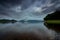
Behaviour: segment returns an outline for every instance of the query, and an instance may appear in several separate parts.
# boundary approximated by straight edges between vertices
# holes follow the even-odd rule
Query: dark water
[[[6,24],[0,24],[0,38],[1,40],[17,40],[21,38],[22,40],[24,40],[25,37],[23,37],[25,35],[26,36],[27,34],[30,35],[29,38],[27,39],[28,40],[29,38],[35,40],[36,37],[36,40],[38,40],[39,39],[40,40],[41,39],[41,40],[50,40],[50,39],[55,39],[55,34],[56,34],[55,30],[52,30],[50,29],[44,25],[44,22],[39,22],[39,23],[29,23],[29,22],[24,22],[23,24],[22,22],[16,22],[16,23],[6,23]],[[30,38],[31,36],[32,38]],[[22,36],[22,35],[24,35]],[[17,38],[15,39],[15,38]],[[28,36],[27,36],[28,37]],[[32,37],[33,36],[33,37]]]
[[[50,23],[44,23],[44,25],[50,29],[55,30],[57,32],[56,39],[56,40],[60,40],[60,24],[56,24]]]
[[[46,27],[49,27],[47,28],[52,29],[59,33],[60,33],[60,24],[54,24],[44,23]]]

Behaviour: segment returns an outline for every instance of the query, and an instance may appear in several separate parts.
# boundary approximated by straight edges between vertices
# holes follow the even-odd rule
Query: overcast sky
[[[58,10],[60,10],[60,0],[0,0],[0,19],[10,19],[23,20],[21,19],[25,20],[29,20],[31,19],[38,20],[43,20],[43,19],[47,14],[52,13],[57,9]]]

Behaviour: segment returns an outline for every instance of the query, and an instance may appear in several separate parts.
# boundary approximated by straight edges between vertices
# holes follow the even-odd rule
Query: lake
[[[25,36],[26,38],[26,40],[30,40],[30,39],[35,40],[35,39],[38,40],[50,40],[55,39],[56,34],[55,36],[56,33],[55,30],[52,30],[45,26],[43,21],[38,23],[34,23],[24,22],[25,23],[20,22],[12,23],[0,24],[0,40],[20,40],[18,39],[23,40],[25,40]],[[30,38],[27,39],[27,37],[28,37]],[[22,37],[22,35],[23,35],[23,36]],[[31,39],[31,37],[32,37],[32,38]],[[27,36],[27,35],[28,35],[28,36]]]

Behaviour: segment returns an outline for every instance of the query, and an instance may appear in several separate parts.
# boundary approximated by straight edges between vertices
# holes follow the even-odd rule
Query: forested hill
[[[57,11],[51,14],[49,14],[43,19],[46,20],[60,20],[60,11]]]
[[[18,22],[16,20],[12,20],[6,19],[0,19],[0,23],[13,23]]]

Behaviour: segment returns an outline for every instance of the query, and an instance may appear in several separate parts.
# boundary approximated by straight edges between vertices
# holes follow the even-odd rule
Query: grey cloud
[[[59,7],[60,3],[60,0],[0,0],[0,16],[1,14],[0,18],[2,16],[3,19],[6,15],[7,18],[18,19],[16,20],[21,19],[25,19],[25,17],[31,18],[30,17],[33,19],[34,17],[34,20],[37,16],[38,17],[43,19],[43,16],[55,11],[56,9],[59,10],[60,10],[60,5]],[[40,12],[37,12],[33,10],[38,10],[36,11],[40,10]],[[20,7],[21,7],[21,8],[20,9]],[[36,8],[35,9],[35,7],[36,7]],[[37,15],[36,16],[36,14],[37,14]],[[42,16],[42,17],[41,18],[41,16]]]

